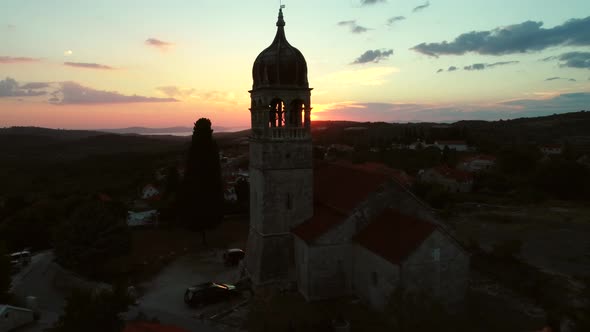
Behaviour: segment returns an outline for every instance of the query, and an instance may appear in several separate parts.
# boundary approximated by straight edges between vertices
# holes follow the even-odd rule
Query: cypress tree
[[[211,229],[220,223],[223,217],[223,189],[218,147],[212,136],[211,120],[202,118],[195,122],[187,163],[180,206],[180,213],[181,223],[190,230],[201,232],[203,243],[206,244],[206,231]]]

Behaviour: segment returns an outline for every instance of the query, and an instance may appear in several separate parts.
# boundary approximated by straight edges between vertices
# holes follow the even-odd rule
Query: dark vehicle
[[[223,256],[224,264],[227,266],[236,266],[245,256],[245,254],[243,250],[239,249],[229,249],[224,252]]]
[[[234,285],[218,283],[208,282],[189,287],[185,292],[184,297],[184,302],[189,305],[198,306],[215,303],[227,300],[240,295],[240,293]]]
[[[30,264],[31,260],[31,255],[30,251],[26,250],[24,250],[20,252],[17,252],[7,255],[10,261],[11,265],[11,273],[15,273],[19,272],[22,268]]]

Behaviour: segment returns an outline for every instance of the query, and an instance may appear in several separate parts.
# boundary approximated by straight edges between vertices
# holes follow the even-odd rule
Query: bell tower
[[[251,98],[250,177],[250,228],[245,260],[247,271],[254,285],[261,285],[275,282],[283,282],[291,279],[290,270],[293,263],[293,239],[291,229],[313,216],[313,183],[311,121],[311,90],[307,78],[307,64],[301,52],[289,44],[286,39],[282,9],[279,9],[276,35],[271,45],[261,52],[256,59],[253,66],[253,88],[250,92]]]

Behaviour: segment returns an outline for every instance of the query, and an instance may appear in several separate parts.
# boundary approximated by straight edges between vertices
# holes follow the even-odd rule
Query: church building
[[[417,198],[407,189],[405,184],[389,172],[357,165],[313,160],[311,130],[311,90],[307,78],[307,64],[301,52],[287,42],[283,14],[280,9],[277,25],[277,32],[272,44],[258,55],[253,66],[253,87],[251,91],[250,188],[250,226],[245,263],[246,272],[255,286],[293,284],[306,299],[311,301],[346,296],[356,296],[376,309],[383,309],[392,291],[397,289],[426,291],[448,305],[460,304],[465,294],[469,271],[469,256],[466,252],[437,219],[431,208]]]

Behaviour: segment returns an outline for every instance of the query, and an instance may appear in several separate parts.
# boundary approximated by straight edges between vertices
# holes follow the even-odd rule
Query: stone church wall
[[[366,304],[378,310],[383,310],[389,300],[389,296],[398,285],[400,280],[399,267],[386,260],[363,247],[358,245],[353,245],[354,276],[353,283],[354,289],[354,293]]]
[[[421,244],[419,248],[415,251],[402,263],[401,274],[404,289],[408,290],[415,289],[419,289],[426,290],[440,300],[441,302],[449,307],[453,307],[464,299],[469,276],[469,256],[447,237],[437,230]]]
[[[251,226],[256,228],[260,232],[265,234],[289,232],[296,225],[310,218],[313,214],[313,190],[312,169],[274,170],[262,170],[250,168],[250,190]]]
[[[300,240],[296,244],[295,249],[298,261],[298,275],[305,279],[299,280],[299,288],[308,300],[314,300],[345,296],[351,294],[352,290],[352,273],[353,263],[351,259],[352,255],[350,244],[340,245],[314,246],[309,246],[304,242]]]

